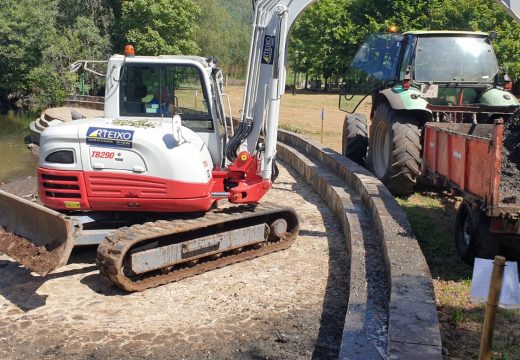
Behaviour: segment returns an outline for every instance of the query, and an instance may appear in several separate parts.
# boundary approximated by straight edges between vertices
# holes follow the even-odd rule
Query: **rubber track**
[[[298,218],[294,210],[287,207],[283,208],[270,204],[265,203],[255,206],[236,206],[206,213],[203,217],[186,220],[175,220],[169,221],[163,220],[122,228],[106,237],[98,248],[96,262],[101,273],[118,286],[127,291],[140,291],[177,281],[212,270],[289,248],[295,240],[299,230]],[[125,257],[129,250],[141,242],[146,242],[151,239],[170,235],[182,232],[186,232],[239,220],[257,217],[267,217],[286,218],[288,225],[288,231],[282,239],[274,242],[264,242],[260,249],[253,246],[244,247],[244,251],[238,252],[232,250],[225,252],[218,258],[214,260],[206,260],[214,258],[208,257],[193,266],[174,267],[168,272],[163,273],[155,271],[151,276],[134,280],[123,275],[123,265]]]

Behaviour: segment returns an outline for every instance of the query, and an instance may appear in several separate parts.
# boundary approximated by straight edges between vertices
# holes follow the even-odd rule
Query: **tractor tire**
[[[363,166],[365,165],[365,161],[368,145],[367,120],[364,115],[355,113],[356,114],[347,114],[344,120],[342,138],[342,154],[350,159]]]
[[[455,237],[454,237],[457,253],[462,260],[469,265],[473,265],[475,257],[491,259],[500,253],[501,235],[489,232],[489,219],[479,207],[472,207],[468,202],[463,201],[458,209],[455,222]]]
[[[412,114],[404,111],[394,111],[386,102],[379,105],[375,111],[370,128],[369,147],[367,160],[371,171],[386,185],[393,195],[400,196],[406,196],[413,193],[416,179],[420,172],[421,150],[421,131],[416,120]]]

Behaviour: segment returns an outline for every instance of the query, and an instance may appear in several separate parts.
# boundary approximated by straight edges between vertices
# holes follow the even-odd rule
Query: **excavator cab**
[[[109,75],[112,68],[112,76],[107,76],[107,89],[105,99],[105,117],[111,117],[123,119],[135,123],[143,119],[171,122],[172,118],[176,115],[180,116],[182,126],[194,131],[202,139],[209,149],[213,163],[225,166],[224,148],[233,132],[230,117],[230,107],[225,107],[222,92],[222,73],[218,66],[213,60],[200,57],[176,56],[158,56],[160,57],[114,55],[110,60],[109,67]]]
[[[183,125],[195,131],[202,130],[214,131],[214,123],[208,105],[208,96],[198,69],[190,65],[167,64],[127,64],[122,75],[120,90],[120,115],[131,118],[140,117],[171,117],[175,115],[181,115]]]

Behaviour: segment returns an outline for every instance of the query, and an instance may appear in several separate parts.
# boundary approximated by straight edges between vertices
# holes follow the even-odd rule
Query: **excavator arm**
[[[272,176],[273,164],[276,154],[277,128],[278,130],[280,100],[285,88],[287,41],[289,30],[297,18],[306,8],[316,1],[314,0],[258,0],[254,2],[255,10],[252,36],[249,59],[240,124],[235,136],[230,140],[226,155],[230,161],[235,161],[238,152],[245,150],[252,154],[262,151],[261,174],[264,180],[270,180]],[[262,132],[264,136],[265,146],[259,147],[258,142]]]
[[[520,22],[520,1],[518,0],[496,0],[497,3],[503,6],[510,15],[518,22]]]

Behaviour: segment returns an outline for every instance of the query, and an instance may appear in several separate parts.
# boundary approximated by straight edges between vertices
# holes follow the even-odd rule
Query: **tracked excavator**
[[[0,251],[15,259],[30,270],[45,275],[66,264],[74,246],[98,245],[96,263],[101,273],[118,286],[128,291],[140,291],[290,247],[298,234],[299,224],[296,212],[291,208],[258,202],[270,188],[278,173],[275,160],[280,98],[284,91],[287,37],[290,27],[300,12],[314,1],[307,0],[254,0],[254,22],[245,91],[240,121],[235,132],[223,87],[223,75],[214,59],[189,56],[137,56],[132,46],[126,46],[124,55],[114,55],[109,59],[107,68],[104,117],[77,120],[48,128],[41,134],[38,172],[38,193],[42,206],[5,192],[0,192]],[[225,200],[229,205],[218,207],[217,202]]]

